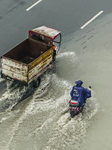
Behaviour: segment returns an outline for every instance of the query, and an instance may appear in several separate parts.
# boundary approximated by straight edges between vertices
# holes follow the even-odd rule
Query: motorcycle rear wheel
[[[74,113],[75,112],[70,112],[71,119],[72,118],[75,116]]]

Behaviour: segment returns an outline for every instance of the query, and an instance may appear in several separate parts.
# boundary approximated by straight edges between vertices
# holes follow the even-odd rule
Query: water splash
[[[45,143],[40,145],[40,149],[45,150],[59,150],[57,149],[66,150],[70,149],[73,150],[79,150],[82,145],[84,137],[86,136],[87,130],[87,129],[90,125],[90,121],[95,114],[96,114],[98,110],[98,105],[96,97],[95,99],[95,94],[92,90],[93,95],[91,99],[88,100],[84,108],[84,111],[72,119],[70,118],[68,100],[69,102],[70,96],[69,94],[72,87],[72,85],[66,80],[57,76],[56,74],[48,74],[46,73],[42,78],[42,79],[41,83],[39,87],[34,93],[32,97],[31,101],[25,109],[22,114],[15,122],[10,128],[11,129],[10,134],[11,135],[9,140],[7,144],[6,145],[7,150],[11,149],[15,147],[14,143],[18,132],[20,132],[20,125],[24,125],[24,121],[28,119],[30,115],[34,117],[35,115],[35,120],[32,120],[35,122],[32,127],[34,129],[31,129],[31,127],[27,129],[28,135],[24,140],[31,140],[35,135],[34,148],[36,149],[40,140],[39,137],[43,138],[44,142]],[[13,104],[15,105],[22,97],[22,96],[27,90],[27,88],[19,87],[18,89],[18,85],[13,84],[13,82],[8,82],[7,85],[7,90],[0,100],[1,103],[4,99],[9,105],[9,99],[10,101],[10,109],[12,108]],[[7,118],[7,117],[1,120],[2,122],[8,119]],[[29,131],[30,129],[30,133],[29,135]],[[6,102],[5,105],[6,107]]]
[[[42,149],[51,150],[59,150],[57,149],[66,150],[70,149],[73,150],[79,150],[83,143],[83,140],[86,135],[88,127],[90,126],[90,121],[95,114],[97,113],[99,106],[96,97],[95,99],[95,94],[92,90],[92,98],[88,99],[88,100],[84,108],[83,112],[76,116],[72,119],[70,118],[68,102],[70,98],[69,93],[72,86],[70,83],[65,80],[58,77],[54,74],[48,81],[49,87],[51,88],[46,91],[48,92],[40,91],[43,92],[42,97],[38,97],[38,93],[36,91],[33,97],[34,101],[34,106],[35,106],[31,113],[36,114],[37,112],[40,113],[42,112],[43,115],[47,113],[47,117],[43,123],[34,131],[36,137],[41,136],[41,137],[45,136],[45,147],[44,148],[44,144]],[[48,131],[49,131],[46,136],[45,135],[47,130]],[[54,90],[56,91],[54,93],[53,89]],[[45,92],[46,93],[48,94],[46,96]],[[61,92],[60,94],[60,90],[61,88]],[[45,85],[40,85],[43,86]],[[36,144],[35,147],[37,146]]]
[[[7,80],[6,83],[7,87],[6,91],[2,96],[0,99],[0,112],[9,111],[21,101],[25,99],[32,94],[34,94],[32,93],[36,90],[35,89],[32,85],[28,86],[29,87],[24,86],[18,82],[13,81],[11,80]]]
[[[68,52],[70,51],[67,52],[59,53],[59,55],[57,55],[57,59],[64,58],[65,60],[67,56],[68,60],[70,57],[70,61],[74,60],[77,60],[77,57],[75,52]],[[73,60],[71,60],[71,59],[72,59]]]

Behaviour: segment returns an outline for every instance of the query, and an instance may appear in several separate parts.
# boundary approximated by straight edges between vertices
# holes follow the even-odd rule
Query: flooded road
[[[71,40],[67,42],[63,43],[59,54],[52,70],[47,72],[42,76],[42,80],[40,86],[36,89],[31,88],[29,92],[26,87],[21,87],[17,84],[13,84],[13,82],[9,81],[5,82],[7,87],[0,99],[0,144],[0,149],[3,150],[93,150],[93,149],[97,150],[101,149],[104,150],[108,148],[112,149],[111,142],[111,138],[112,134],[111,127],[112,122],[110,118],[111,118],[112,114],[111,107],[112,104],[111,99],[111,91],[112,87],[111,83],[112,79],[112,66],[111,68],[112,60],[112,52],[111,54],[112,42],[111,43],[112,36],[111,32],[112,24],[112,13],[95,21],[83,30],[79,30],[71,35],[63,38],[64,41]],[[74,82],[79,79],[83,80],[85,87],[92,86],[92,97],[88,99],[84,109],[82,113],[70,119],[68,102],[70,98],[69,94]],[[24,94],[30,92],[33,91],[34,93],[26,99],[18,104],[18,101],[20,101]],[[1,78],[0,83],[1,85],[3,82]]]

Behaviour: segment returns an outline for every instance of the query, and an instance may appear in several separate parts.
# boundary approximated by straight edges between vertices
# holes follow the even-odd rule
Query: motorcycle
[[[86,102],[85,100],[85,102],[80,108],[79,105],[78,101],[70,99],[72,100],[69,101],[69,105],[70,109],[69,108],[70,112],[71,119],[72,118],[76,115],[82,112],[85,104]],[[91,97],[91,86],[89,86],[89,90],[87,90],[88,92],[86,94],[86,99],[90,97]]]
[[[77,106],[79,105],[78,101],[72,100],[70,100],[69,103],[70,110],[69,108],[70,112],[70,115],[72,119],[73,117],[81,112],[82,112],[85,102],[81,107]]]

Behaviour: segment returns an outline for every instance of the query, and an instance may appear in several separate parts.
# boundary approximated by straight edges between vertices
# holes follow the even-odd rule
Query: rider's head
[[[76,84],[76,86],[80,87],[83,83],[81,80],[79,80],[75,82]]]

